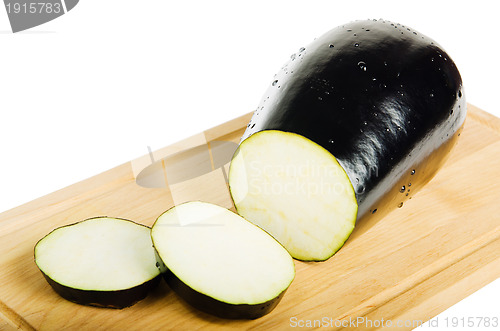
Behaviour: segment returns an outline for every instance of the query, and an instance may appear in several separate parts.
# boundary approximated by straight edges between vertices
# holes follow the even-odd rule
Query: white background
[[[433,38],[445,48],[461,70],[468,102],[500,117],[498,80],[500,76],[498,36],[498,11],[494,1],[272,1],[142,1],[114,0],[98,1],[82,0],[73,10],[58,19],[22,33],[12,34],[4,8],[0,8],[0,100],[1,188],[0,211],[9,209],[146,154],[148,145],[154,150],[253,110],[275,74],[293,53],[333,27],[356,19],[382,18],[407,25]],[[500,316],[500,284],[498,280],[443,313],[440,317]]]

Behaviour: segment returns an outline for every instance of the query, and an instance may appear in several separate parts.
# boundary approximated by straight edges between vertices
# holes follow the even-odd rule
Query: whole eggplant
[[[307,46],[299,49],[273,78],[242,139],[240,147],[253,135],[258,132],[274,130],[298,134],[321,146],[333,155],[345,171],[354,189],[358,208],[357,219],[373,214],[382,215],[399,206],[425,183],[433,177],[445,160],[459,135],[466,116],[466,103],[460,74],[454,62],[441,46],[428,37],[408,27],[385,20],[364,20],[349,23],[330,30]],[[253,215],[243,215],[252,221]]]

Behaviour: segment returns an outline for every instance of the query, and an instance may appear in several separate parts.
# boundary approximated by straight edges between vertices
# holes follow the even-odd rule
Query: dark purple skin
[[[54,290],[58,294],[65,299],[78,304],[98,307],[122,309],[130,306],[143,299],[148,295],[149,291],[156,287],[161,279],[161,274],[152,279],[138,286],[128,289],[112,291],[100,291],[84,290],[68,287],[56,282],[42,272],[45,278]]]
[[[383,209],[387,211],[401,204],[403,200],[432,178],[444,161],[455,143],[466,117],[466,104],[460,74],[450,56],[433,40],[405,26],[382,20],[365,20],[352,22],[332,29],[292,56],[290,60],[274,78],[253,116],[243,137],[242,141],[254,133],[264,130],[279,130],[303,135],[326,149],[334,155],[345,170],[355,190],[358,204],[358,219],[367,214]]]

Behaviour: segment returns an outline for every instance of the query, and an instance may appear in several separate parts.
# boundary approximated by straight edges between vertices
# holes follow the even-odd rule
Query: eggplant
[[[297,259],[309,261],[324,261],[341,248],[360,219],[379,218],[398,207],[434,176],[443,163],[458,138],[466,116],[466,103],[460,73],[449,55],[432,39],[406,26],[383,20],[364,20],[349,23],[332,29],[295,53],[272,80],[250,122],[232,159],[229,174],[230,192],[238,213],[270,233]]]
[[[233,319],[256,319],[272,311],[281,300],[295,276],[294,262],[288,251],[266,232],[234,213],[222,207],[204,202],[193,201],[181,204],[169,209],[158,218],[152,227],[151,234],[159,265],[166,281],[173,290],[190,305],[202,311],[222,318]]]
[[[130,306],[146,297],[149,291],[155,287],[161,279],[159,270],[156,265],[156,259],[150,236],[150,228],[128,220],[105,217],[97,217],[57,228],[38,241],[34,249],[35,262],[45,278],[57,294],[68,300],[79,304],[92,306],[121,309]]]

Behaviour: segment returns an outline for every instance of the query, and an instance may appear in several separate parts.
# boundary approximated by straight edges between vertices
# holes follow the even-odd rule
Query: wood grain
[[[281,329],[290,328],[293,321],[331,323],[363,318],[368,323],[359,329],[378,329],[375,320],[409,321],[400,329],[413,329],[412,321],[424,322],[500,276],[500,217],[496,209],[500,188],[497,171],[500,167],[500,120],[470,105],[466,123],[458,143],[446,164],[432,180],[401,207],[379,221],[360,223],[344,247],[328,261],[319,263],[296,262],[296,278],[276,309],[268,315],[254,321],[232,321],[219,319],[194,310],[183,302],[163,283],[144,300],[129,308],[114,310],[81,306],[62,299],[46,283],[33,261],[33,248],[37,241],[55,227],[100,215],[126,218],[149,225],[178,199],[205,199],[228,207],[232,206],[224,178],[227,167],[216,169],[189,182],[167,188],[145,188],[136,184],[135,177],[151,163],[151,155],[144,156],[61,190],[0,214],[0,329],[81,330],[200,329]],[[251,114],[247,114],[236,119],[153,153],[154,160],[217,140],[224,140],[238,143]]]

